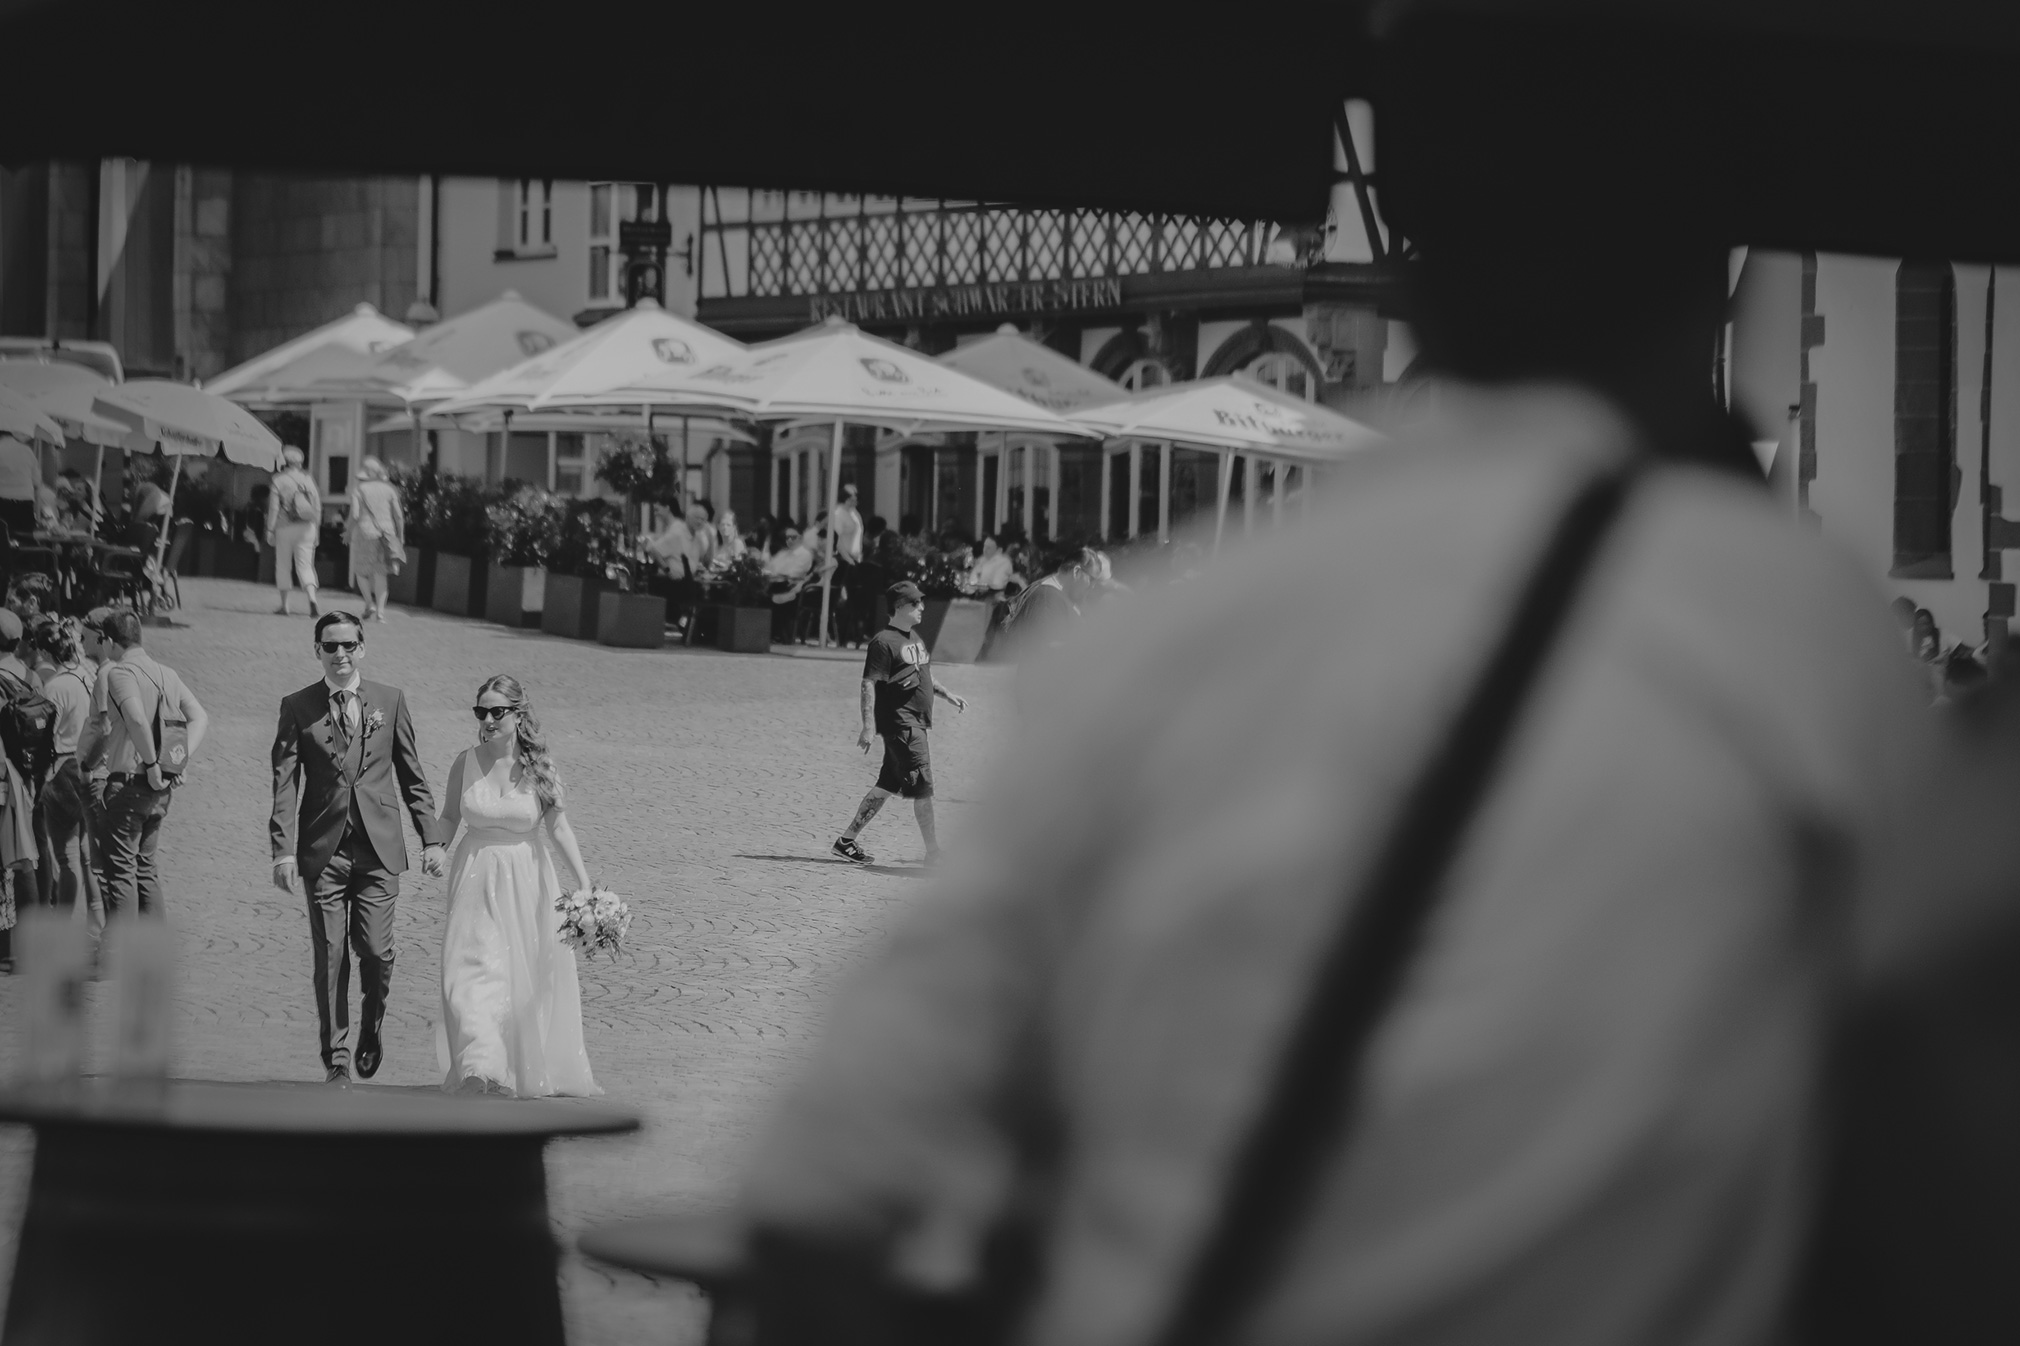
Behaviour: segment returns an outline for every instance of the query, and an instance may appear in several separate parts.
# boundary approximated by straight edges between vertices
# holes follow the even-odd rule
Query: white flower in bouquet
[[[556,909],[562,916],[561,934],[564,942],[586,956],[600,949],[607,950],[614,959],[619,952],[630,925],[631,914],[627,904],[615,891],[607,887],[596,885],[587,890],[562,896],[556,903]]]

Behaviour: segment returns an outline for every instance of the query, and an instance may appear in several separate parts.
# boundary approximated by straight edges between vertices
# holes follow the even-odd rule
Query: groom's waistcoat
[[[404,696],[398,689],[364,680],[359,683],[359,727],[351,733],[337,720],[326,683],[321,680],[283,699],[273,751],[274,807],[270,830],[275,860],[294,855],[306,880],[314,882],[351,829],[359,830],[384,869],[395,874],[407,869],[407,855],[398,817],[403,800],[424,845],[443,842],[432,795],[422,772]]]

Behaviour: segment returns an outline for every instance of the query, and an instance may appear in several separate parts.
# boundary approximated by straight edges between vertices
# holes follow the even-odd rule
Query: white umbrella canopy
[[[94,413],[124,424],[150,444],[157,444],[168,456],[222,454],[232,462],[273,471],[280,467],[282,445],[276,436],[243,407],[215,394],[188,385],[162,380],[137,380],[101,389],[94,398]]]
[[[578,328],[523,300],[516,292],[507,290],[494,301],[430,327],[411,340],[380,355],[362,370],[311,380],[306,391],[323,398],[346,398],[411,406],[437,402],[467,390],[481,380],[578,336]]]
[[[381,315],[370,303],[360,303],[348,314],[278,346],[218,376],[207,384],[205,390],[255,405],[283,405],[295,401],[318,400],[306,387],[311,380],[334,374],[331,358],[352,357],[358,367],[415,337],[414,329]],[[307,358],[322,355],[321,362]]]
[[[0,386],[0,434],[8,434],[24,440],[40,438],[57,445],[65,443],[65,435],[55,419],[39,408],[25,396],[7,387]]]
[[[874,337],[836,318],[821,326],[748,349],[741,355],[681,377],[668,377],[651,385],[669,392],[697,396],[760,418],[817,418],[893,427],[910,433],[924,429],[1019,430],[1066,436],[1096,433],[908,348]]]
[[[1071,419],[1103,437],[1169,441],[1250,453],[1319,460],[1336,459],[1386,442],[1386,436],[1331,409],[1236,374],[1172,385],[1112,403],[1075,412]]]
[[[123,446],[132,438],[131,427],[95,413],[91,407],[97,391],[115,386],[95,370],[66,361],[0,360],[0,388],[8,389],[54,420],[67,436],[102,446]]]
[[[1106,404],[1127,396],[1125,388],[1020,332],[1014,325],[1005,324],[994,334],[939,356],[939,362],[1048,410],[1065,415],[1086,408]]]
[[[664,310],[647,298],[632,308],[609,318],[552,349],[506,369],[431,407],[432,413],[456,417],[473,410],[503,408],[543,410],[644,405],[656,399],[641,388],[642,381],[666,371],[689,372],[734,358],[748,349],[743,344]]]

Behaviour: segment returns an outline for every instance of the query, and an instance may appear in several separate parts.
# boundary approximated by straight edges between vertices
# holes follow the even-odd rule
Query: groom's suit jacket
[[[273,808],[270,830],[275,861],[295,855],[304,879],[313,884],[342,841],[347,823],[361,828],[384,869],[397,875],[408,867],[399,818],[400,795],[425,846],[447,842],[421,767],[404,695],[399,689],[361,679],[359,688],[360,724],[354,736],[336,720],[326,683],[320,680],[283,699],[272,757],[274,773]]]

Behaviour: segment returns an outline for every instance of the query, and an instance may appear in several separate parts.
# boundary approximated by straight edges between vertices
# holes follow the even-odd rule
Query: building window
[[[579,433],[561,433],[556,436],[555,468],[553,490],[558,494],[574,496],[582,494],[586,479],[585,465],[586,461],[585,436]]]
[[[516,179],[500,181],[499,237],[496,258],[553,257],[553,180]]]
[[[654,218],[660,202],[657,188],[651,183],[590,183],[590,214],[588,234],[587,297],[593,303],[621,304],[624,295],[623,274],[624,259],[619,249],[621,223]]]
[[[1256,381],[1285,392],[1304,400],[1315,400],[1312,376],[1303,361],[1288,352],[1273,351],[1254,360],[1242,371]]]
[[[1951,521],[1955,491],[1955,356],[1956,348],[1954,276],[1948,262],[1904,262],[1897,271],[1894,413],[1896,464],[1894,502],[1894,577],[1944,579],[1952,578]]]

